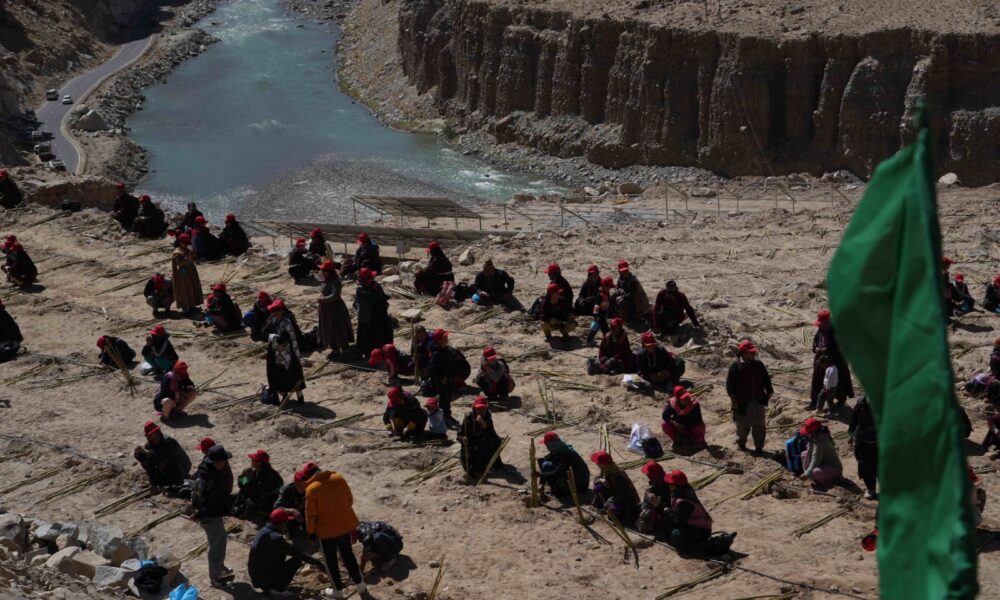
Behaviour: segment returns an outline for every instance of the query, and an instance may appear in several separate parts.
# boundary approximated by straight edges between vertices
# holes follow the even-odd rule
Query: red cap
[[[163,325],[159,324],[153,327],[149,332],[149,336],[161,336],[166,334],[166,331]]]
[[[1,298],[0,300],[0,309],[5,309],[5,306]]]
[[[282,299],[277,299],[272,302],[268,307],[268,312],[273,312],[277,310],[286,310],[285,304]]]
[[[993,280],[994,285],[1000,285],[1000,274],[999,274],[995,276]]]
[[[955,281],[960,283],[965,281],[964,280],[964,275],[961,273],[956,273],[954,277]]]
[[[978,484],[981,480],[981,479],[974,471],[971,465],[967,465],[967,470],[970,482],[974,484]]]
[[[369,237],[367,233],[363,232],[362,232],[358,234],[357,241],[360,243],[364,243],[369,241]]]
[[[819,431],[822,426],[821,421],[812,417],[808,417],[804,422],[804,425],[800,428],[799,433],[802,435],[810,435],[815,432]]]
[[[126,187],[124,182],[118,181],[120,182],[116,182],[115,187],[120,190],[124,190],[125,188]]]
[[[488,361],[495,361],[498,357],[495,350],[492,347],[488,346],[483,349],[482,354],[484,358]]]
[[[143,194],[140,198],[140,203],[146,203],[151,201],[151,197],[147,194]]]
[[[211,290],[214,292],[222,292],[226,291],[226,287],[225,283],[221,282],[217,282],[211,286]]]
[[[369,356],[369,360],[368,361],[369,365],[373,367],[381,363],[384,359],[384,354],[382,350],[377,348],[372,350]]]
[[[203,225],[207,223],[207,221],[204,217],[199,215],[195,219],[195,224],[199,225]]]
[[[429,244],[427,248],[428,252],[434,250],[440,249],[440,245],[436,240],[432,240]]]
[[[480,395],[475,398],[475,399],[472,405],[473,409],[488,408],[489,404],[487,400],[484,396]]]
[[[942,264],[945,266],[949,266],[953,264],[954,264],[954,262],[951,258],[947,256],[943,256],[942,259]]]
[[[590,458],[591,462],[592,462],[598,465],[608,465],[613,463],[613,460],[611,456],[608,452],[602,450],[593,453]]]
[[[587,272],[589,274],[595,274],[599,273],[599,268],[595,265],[593,264],[588,267]]]
[[[403,396],[403,392],[401,388],[396,386],[389,389],[387,393],[389,407],[397,407],[402,404]]]
[[[161,290],[165,285],[165,277],[159,273],[155,273],[152,278],[152,282],[155,290]]]
[[[664,477],[664,481],[669,484],[676,485],[686,485],[688,482],[686,475],[683,471],[675,469],[668,473]]]
[[[297,247],[305,247],[306,243],[306,242],[305,238],[298,238],[295,243],[296,248]]]
[[[437,398],[431,397],[426,400],[424,406],[428,409],[432,411],[437,410],[439,406],[439,402]]]
[[[559,285],[555,283],[549,283],[546,289],[548,294],[559,293],[560,293],[561,290]]]
[[[180,244],[185,245],[189,245],[191,241],[190,235],[186,233],[185,233],[178,235],[178,240]]]
[[[269,519],[270,523],[277,525],[280,524],[285,523],[292,519],[292,517],[289,512],[282,508],[278,508],[273,510],[270,514]]]
[[[665,475],[665,472],[662,466],[654,460],[650,460],[641,467],[641,472],[651,479],[663,479]]]
[[[333,261],[329,259],[325,261],[320,265],[320,270],[324,272],[336,272],[336,265]]]
[[[829,321],[831,317],[830,311],[826,309],[819,311],[819,312],[815,321],[814,320],[814,325],[818,326],[824,323]]]
[[[371,269],[367,268],[361,268],[358,272],[358,278],[363,281],[371,281],[374,277],[374,273]]]
[[[877,528],[875,528],[867,535],[863,537],[861,544],[864,550],[868,552],[875,552],[877,545],[877,541],[879,533]]]
[[[561,269],[558,263],[550,263],[545,269],[546,274],[556,273],[560,273]]]
[[[294,475],[294,481],[299,482],[307,481],[310,478],[319,470],[319,466],[313,462],[306,462]]]
[[[234,213],[229,213],[225,216],[224,221],[224,223],[231,223],[236,221],[236,217]]]
[[[250,460],[259,462],[268,463],[270,462],[270,456],[264,449],[259,449],[255,452],[247,455]]]
[[[103,335],[98,338],[96,342],[96,346],[99,348],[104,349],[106,345],[106,336]]]
[[[553,431],[547,431],[543,436],[540,444],[545,445],[555,441],[559,441],[560,439],[559,435]]]
[[[448,338],[448,333],[446,330],[438,328],[431,335],[432,339],[437,340],[444,338]]]
[[[692,398],[691,394],[682,386],[675,386],[674,391],[674,396],[677,400],[681,401],[690,402]]]
[[[263,304],[270,305],[271,303],[271,299],[269,295],[266,291],[260,290],[257,294],[257,300]]]
[[[651,332],[644,332],[641,337],[641,344],[645,346],[648,345],[656,345],[656,340],[655,335]]]
[[[23,245],[19,242],[15,242],[11,244],[10,249],[11,250],[15,252],[22,252],[23,250]]]
[[[213,438],[206,436],[199,441],[196,447],[200,452],[205,453],[212,447],[216,445],[216,443]]]
[[[755,354],[758,352],[758,348],[749,340],[744,340],[739,343],[738,348],[738,352],[743,353],[751,353]]]
[[[604,287],[610,288],[615,287],[615,283],[613,279],[609,276],[608,277],[604,277],[601,281],[601,286]]]
[[[626,272],[630,270],[629,262],[625,261],[619,261],[617,264],[617,268],[619,272]]]
[[[184,376],[188,375],[188,366],[186,362],[182,361],[177,361],[174,365],[172,370],[175,374]]]
[[[619,328],[623,327],[624,322],[622,318],[620,317],[614,317],[610,322],[610,326],[612,327]]]
[[[320,228],[317,227],[312,230],[310,234],[310,238],[314,238],[322,236],[322,232]]]
[[[160,433],[162,431],[157,424],[152,421],[146,421],[143,426],[144,434],[147,438],[156,433]]]

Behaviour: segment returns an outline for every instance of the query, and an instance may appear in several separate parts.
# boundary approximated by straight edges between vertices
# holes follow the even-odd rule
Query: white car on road
[[[64,95],[61,100],[61,104],[68,105],[73,103],[73,99],[72,99],[71,95]]]

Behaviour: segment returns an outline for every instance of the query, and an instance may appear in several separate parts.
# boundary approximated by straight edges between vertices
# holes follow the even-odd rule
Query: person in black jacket
[[[168,227],[164,212],[155,204],[151,200],[150,195],[142,195],[139,200],[139,209],[133,223],[132,232],[142,237],[149,238],[158,238],[164,235]]]
[[[641,335],[641,347],[637,354],[638,372],[644,380],[656,387],[671,389],[678,383],[685,370],[683,360],[677,358],[665,348],[657,342],[653,332],[646,332]]]
[[[224,283],[219,282],[212,285],[212,293],[206,300],[204,326],[214,326],[216,332],[230,332],[239,330],[243,327],[241,311],[229,295]]]
[[[288,531],[288,524],[294,519],[294,515],[280,507],[270,512],[267,524],[259,530],[251,544],[247,569],[253,587],[260,589],[267,595],[274,597],[293,597],[297,595],[287,590],[288,586],[304,562],[322,569],[326,566],[320,561],[312,558],[288,542],[284,534]]]
[[[223,517],[230,513],[231,505],[231,496],[234,480],[229,461],[232,455],[221,445],[217,444],[208,450],[197,470],[192,490],[191,505],[194,520],[198,522],[206,533],[208,544],[207,556],[210,582],[213,587],[226,588],[234,577],[233,571],[225,566],[227,539]]]
[[[9,313],[0,299],[0,362],[15,357],[23,340],[23,335],[17,323]]]
[[[130,367],[132,362],[135,358],[136,354],[125,341],[117,337],[109,335],[102,335],[97,339],[96,346],[100,349],[99,360],[102,364],[117,368],[118,366],[112,354],[116,352],[125,365]]]
[[[308,252],[316,261],[318,265],[321,261],[321,257],[326,257],[326,240],[321,229],[317,227],[312,230],[310,234],[310,240],[308,248]]]
[[[372,241],[367,233],[361,232],[358,236],[357,241],[358,247],[357,247],[353,261],[346,261],[341,274],[344,276],[355,273],[362,268],[367,268],[377,274],[381,274],[383,265],[380,256],[380,251],[379,246]]]
[[[197,219],[200,217],[204,218],[203,214],[197,207],[195,203],[188,203],[186,211],[178,223],[177,229],[181,232],[189,232],[194,229]]]
[[[0,268],[7,275],[7,280],[22,288],[28,287],[36,282],[38,274],[38,269],[30,257],[24,249],[21,243],[15,241],[10,245],[6,255],[5,264]]]
[[[152,489],[165,488],[181,485],[188,476],[192,465],[191,461],[187,454],[175,439],[165,436],[157,425],[151,421],[147,421],[143,427],[146,442],[144,446],[137,446],[132,454],[146,472]]]
[[[363,357],[367,359],[371,351],[393,341],[394,333],[391,320],[388,313],[389,298],[378,283],[374,279],[374,272],[366,268],[362,268],[358,274],[358,284],[354,301],[357,317],[357,346]]]
[[[314,554],[319,548],[319,542],[305,530],[305,494],[308,480],[319,471],[319,466],[312,462],[307,462],[298,470],[294,473],[293,482],[286,485],[282,488],[273,508],[282,508],[289,512],[293,518],[288,522],[288,533],[293,545],[298,549],[308,554]]]
[[[23,200],[23,194],[15,182],[11,178],[6,170],[0,170],[0,206],[7,208],[13,208],[19,205]]]
[[[249,250],[251,244],[247,235],[240,224],[236,219],[235,215],[231,213],[226,215],[224,222],[224,226],[218,237],[224,245],[227,253],[233,256],[241,256]]]
[[[738,347],[736,360],[731,366],[727,374],[726,389],[731,401],[731,407],[737,431],[737,446],[745,452],[747,435],[752,431],[756,453],[762,453],[766,435],[766,407],[774,392],[766,366],[757,358],[758,348],[749,340],[742,340]]]
[[[450,424],[456,423],[451,413],[451,404],[456,392],[464,388],[465,380],[471,375],[471,366],[460,351],[449,346],[448,333],[442,329],[438,329],[432,334],[431,357],[428,365],[427,386],[428,395],[435,395],[438,399],[446,421]]]
[[[545,433],[540,443],[545,446],[549,453],[545,456],[537,460],[539,472],[540,490],[547,485],[554,496],[561,498],[570,496],[570,471],[576,486],[577,493],[583,493],[588,489],[590,478],[589,468],[583,458],[570,446],[561,440],[555,432],[550,431]]]
[[[251,466],[243,471],[237,480],[239,491],[234,502],[233,512],[235,516],[252,520],[265,519],[271,511],[280,494],[284,482],[280,474],[271,466],[269,454],[262,449],[247,455],[251,462]]]
[[[381,521],[360,521],[357,531],[358,540],[362,546],[362,552],[359,570],[364,571],[367,562],[371,561],[374,567],[380,571],[387,571],[394,565],[404,546],[402,535],[390,525]]]
[[[113,206],[112,217],[121,224],[126,231],[130,231],[139,208],[139,203],[137,198],[128,192],[123,182],[117,182],[116,187],[118,194]]]
[[[602,278],[598,267],[592,264],[588,267],[586,279],[581,286],[576,300],[574,303],[574,315],[589,317],[594,314],[594,309],[601,300],[600,294]]]
[[[858,467],[858,474],[865,484],[867,499],[874,499],[877,495],[878,450],[877,439],[877,430],[870,404],[866,396],[861,396],[853,408],[851,420],[848,431],[850,437],[849,442],[853,447]]]
[[[439,294],[445,281],[454,282],[455,279],[451,262],[446,256],[437,241],[432,241],[428,246],[427,251],[429,255],[429,260],[427,266],[416,273],[414,284],[417,292],[426,295],[435,296]]]
[[[473,285],[473,291],[479,298],[477,303],[484,306],[498,304],[510,310],[523,310],[523,306],[513,294],[515,286],[515,281],[506,271],[495,268],[492,259],[486,259],[483,264],[483,270],[476,275]]]
[[[660,535],[669,533],[671,524],[668,515],[671,505],[671,495],[669,486],[664,479],[666,474],[662,466],[651,459],[641,468],[641,472],[648,477],[648,486],[644,493],[636,525],[639,532],[647,534]]]
[[[468,477],[473,480],[478,480],[483,474],[488,464],[500,446],[501,440],[496,432],[490,411],[488,402],[484,397],[480,396],[474,400],[471,412],[463,419],[457,438],[461,445],[460,457],[462,465]],[[502,460],[498,457],[492,468],[498,468],[503,466]]]
[[[559,331],[564,341],[568,339],[570,335],[575,329],[577,324],[572,314],[572,308],[571,299],[564,295],[564,291],[557,282],[552,282],[547,285],[546,294],[538,300],[539,312],[538,318],[541,322],[541,328],[545,336],[546,341],[551,342],[553,331]]]
[[[257,293],[255,301],[250,310],[243,314],[243,324],[250,329],[251,335],[251,339],[258,340],[264,337],[264,329],[269,317],[268,307],[272,302],[270,295],[265,291],[262,290]]]
[[[998,275],[993,278],[992,282],[987,285],[985,291],[983,303],[983,308],[988,311],[996,313],[1000,313],[1000,275]]]
[[[306,240],[303,238],[298,238],[293,248],[288,257],[288,274],[297,282],[311,277],[312,271],[318,268],[318,260],[307,252],[306,245]]]
[[[169,334],[162,325],[158,324],[153,327],[147,335],[141,354],[144,360],[151,368],[151,373],[158,375],[172,370],[179,357],[169,338]]]
[[[152,309],[154,318],[158,316],[160,309],[169,313],[174,295],[172,281],[160,273],[155,273],[147,282],[142,293],[148,306]]]
[[[398,436],[405,440],[423,434],[427,424],[428,418],[415,395],[404,391],[398,386],[393,386],[388,391],[387,395],[388,399],[386,409],[383,415],[383,422],[390,435]]]

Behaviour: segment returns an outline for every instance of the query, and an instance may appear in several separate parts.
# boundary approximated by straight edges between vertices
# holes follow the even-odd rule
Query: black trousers
[[[321,539],[321,546],[329,574],[333,582],[335,589],[340,590],[344,587],[337,560],[338,552],[341,554],[351,580],[356,584],[362,581],[360,569],[352,550],[351,537],[349,533],[335,538]]]
[[[875,492],[876,488],[878,465],[878,453],[877,446],[873,444],[856,443],[854,451],[858,466],[858,474],[862,479],[867,489],[872,492]]]
[[[261,585],[254,586],[267,591],[285,591],[288,587],[299,569],[302,565],[302,561],[298,558],[293,557],[275,566],[269,579]]]

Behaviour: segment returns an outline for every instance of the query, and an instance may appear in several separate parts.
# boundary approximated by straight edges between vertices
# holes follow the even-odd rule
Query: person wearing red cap
[[[708,512],[698,498],[695,489],[689,484],[686,474],[680,470],[674,470],[664,475],[664,481],[669,485],[671,497],[671,507],[667,517],[672,526],[667,539],[669,544],[683,554],[697,550],[711,536],[712,528],[712,520]]]
[[[283,300],[277,299],[269,306],[270,320],[265,330],[268,334],[268,347],[266,355],[266,371],[268,386],[267,392],[271,402],[278,404],[291,393],[295,393],[299,403],[305,403],[303,390],[307,387],[303,370],[304,362],[300,349],[297,328],[290,319],[287,308]]]
[[[666,334],[674,334],[686,318],[690,318],[693,328],[701,328],[700,323],[694,310],[685,294],[680,292],[675,280],[669,280],[661,291],[657,295],[652,313],[652,327],[654,331]]]
[[[541,323],[541,328],[547,341],[551,343],[553,331],[559,331],[564,341],[568,340],[571,334],[577,328],[577,323],[572,313],[572,304],[570,298],[565,295],[563,289],[556,283],[549,283],[545,294],[537,302],[539,319]]]
[[[870,403],[866,396],[860,396],[853,409],[848,431],[850,445],[853,449],[858,469],[858,474],[864,483],[866,488],[865,498],[874,500],[877,496],[878,452],[877,429]]]
[[[394,344],[389,343],[382,346],[371,351],[368,361],[369,366],[377,368],[385,364],[388,376],[388,382],[390,386],[401,385],[400,376],[410,376],[414,375],[414,363],[409,354],[398,351]]]
[[[592,310],[592,321],[588,331],[587,340],[587,345],[594,346],[597,333],[601,331],[602,337],[607,334],[611,330],[608,321],[611,317],[614,306],[612,296],[615,292],[615,285],[612,277],[604,277],[600,282],[597,294],[597,300]]]
[[[560,292],[562,298],[568,301],[569,307],[573,307],[574,293],[572,288],[568,282],[562,274],[560,265],[557,263],[550,263],[544,270],[549,280],[550,284],[556,284]],[[548,287],[546,292],[548,294]]]
[[[1000,314],[1000,275],[996,275],[986,288],[983,303],[983,307],[985,310]]]
[[[310,233],[310,237],[308,249],[308,253],[319,261],[320,261],[322,257],[327,257],[327,245],[324,234],[320,228],[316,226]]]
[[[178,245],[173,251],[171,260],[174,301],[180,311],[186,315],[200,307],[204,299],[202,291],[202,286],[196,263],[196,256],[190,246],[190,237],[186,234],[180,234],[178,238]]]
[[[383,416],[383,424],[390,435],[399,437],[405,440],[421,437],[427,425],[427,414],[423,409],[415,395],[404,391],[400,386],[392,386],[387,393],[388,400]]]
[[[427,265],[416,272],[414,283],[416,291],[421,294],[432,296],[436,296],[441,292],[444,282],[455,282],[452,264],[436,241],[432,241],[427,248],[429,256]]]
[[[135,218],[133,221],[131,231],[138,236],[151,239],[157,239],[163,236],[168,227],[165,214],[151,199],[149,195],[142,195],[139,200],[139,207]]]
[[[479,370],[475,378],[475,383],[486,397],[491,400],[501,399],[506,400],[515,387],[515,383],[511,375],[509,367],[505,360],[500,357],[492,347],[487,346],[483,349]]]
[[[359,525],[359,521],[353,509],[353,498],[350,488],[343,476],[334,471],[319,471],[307,480],[305,508],[305,517],[307,532],[320,538],[320,544],[327,567],[327,572],[334,586],[323,591],[325,596],[343,600],[343,583],[338,562],[339,554],[359,595],[364,595],[366,591],[359,566],[351,548],[353,535]]]
[[[515,281],[506,271],[495,267],[492,258],[487,258],[483,263],[483,270],[477,274],[471,289],[473,293],[473,300],[481,306],[500,305],[510,311],[519,310],[523,311],[524,307],[514,295]]]
[[[662,413],[662,430],[673,441],[673,450],[686,452],[700,449],[705,447],[705,438],[706,426],[703,419],[699,404],[683,386],[677,385],[673,391],[673,395],[669,400]]]
[[[195,399],[197,395],[196,387],[189,376],[187,363],[178,360],[169,371],[160,379],[160,387],[153,400],[154,409],[161,417],[164,422],[168,422],[172,419],[187,416],[185,410]]]
[[[225,283],[217,282],[211,286],[212,291],[205,303],[205,317],[203,323],[205,327],[212,326],[217,333],[224,333],[242,331],[243,326],[242,319],[242,314],[238,306],[228,293]]]
[[[118,364],[116,360],[116,356],[121,359],[122,363],[130,369],[136,355],[135,351],[129,346],[125,340],[111,335],[101,335],[97,340],[96,345],[100,351],[98,359],[103,364],[114,368],[118,368]]]
[[[427,417],[427,429],[425,437],[429,439],[444,441],[448,441],[448,428],[444,413],[441,409],[437,398],[431,397],[426,400],[424,406],[425,413]]]
[[[819,312],[814,323],[817,329],[814,335],[812,346],[814,361],[810,394],[810,410],[815,410],[818,404],[819,398],[823,392],[826,382],[830,384],[833,391],[827,393],[832,408],[833,397],[836,399],[838,408],[844,405],[847,399],[855,397],[849,366],[840,349],[833,329],[830,311],[824,309]],[[834,378],[827,382],[829,367],[833,367],[836,374],[829,373]],[[824,355],[828,358],[828,364],[824,365],[822,359]]]
[[[304,562],[324,570],[325,565],[302,551],[285,538],[290,531],[289,524],[295,522],[295,513],[279,507],[268,511],[267,522],[258,532],[251,543],[247,567],[252,586],[259,589],[266,595],[273,597],[298,597],[298,594],[287,589]]]
[[[272,510],[284,484],[283,477],[271,466],[269,454],[262,449],[247,455],[251,463],[250,467],[246,468],[237,479],[238,492],[234,501],[232,515],[259,522],[266,518]]]
[[[308,480],[316,473],[320,471],[319,466],[313,462],[307,462],[299,469],[294,472],[293,480],[282,488],[274,506],[275,509],[280,508],[289,513],[292,518],[288,523],[288,532],[293,545],[306,554],[313,554],[319,550],[318,541],[307,533],[305,523],[305,494]]]
[[[639,323],[644,321],[650,313],[650,304],[648,296],[639,280],[631,271],[628,262],[619,260],[618,267],[619,277],[617,283],[617,293],[614,297],[618,314],[628,323]]]
[[[220,259],[224,257],[226,253],[226,246],[211,230],[205,217],[200,216],[195,219],[195,224],[190,233],[192,241],[192,246],[198,259],[202,261],[211,261]]]
[[[731,402],[731,407],[736,425],[737,446],[745,452],[747,436],[752,432],[756,453],[762,453],[766,437],[766,406],[774,393],[767,367],[757,358],[758,348],[748,339],[744,339],[739,342],[736,359],[729,368],[726,381],[726,390]]]
[[[120,182],[116,183],[117,194],[112,211],[112,218],[118,222],[125,231],[131,231],[135,219],[138,213],[139,207],[138,199],[133,195],[128,192],[124,183]]]
[[[252,245],[249,238],[234,214],[230,213],[224,217],[224,226],[218,237],[224,248],[227,253],[232,256],[240,256],[246,253]]]
[[[393,342],[394,332],[392,321],[389,315],[389,298],[379,283],[374,280],[374,272],[366,268],[361,268],[358,273],[358,283],[355,294],[353,305],[356,310],[357,322],[357,347],[364,358],[368,357],[372,350]]]
[[[353,279],[361,268],[367,268],[375,274],[381,274],[383,266],[380,256],[380,248],[370,237],[366,232],[360,232],[357,238],[357,247],[354,257],[346,259],[340,273],[343,278],[348,279]]]
[[[605,374],[637,373],[637,362],[636,357],[631,348],[629,340],[624,328],[624,320],[620,317],[616,317],[611,320],[610,330],[604,337],[600,345],[597,359],[588,359],[588,375]]]
[[[205,455],[212,447],[216,445],[216,441],[212,438],[207,436],[201,439],[196,446],[196,447],[202,455]]]
[[[23,202],[23,194],[22,192],[6,170],[0,170],[0,205],[4,208],[10,209],[14,208]]]
[[[571,496],[571,488],[570,471],[576,486],[576,493],[581,494],[589,489],[590,471],[585,461],[573,447],[567,444],[553,430],[545,433],[539,443],[547,448],[548,454],[537,460],[540,492],[544,492],[547,485],[552,495],[558,498],[565,498]]]
[[[964,274],[960,273],[956,273],[954,277],[954,281],[951,286],[951,300],[953,311],[960,315],[966,314],[972,311],[975,305],[975,301],[971,294],[968,286],[965,282]]]
[[[442,329],[438,329],[431,336],[432,342],[429,347],[431,353],[426,376],[421,383],[421,392],[425,395],[435,395],[439,401],[447,422],[452,425],[458,423],[452,416],[451,403],[456,394],[465,387],[465,383],[471,373],[471,366],[461,351],[449,345],[448,333]]]
[[[596,265],[592,264],[587,268],[587,276],[585,280],[582,284],[574,304],[574,315],[589,317],[594,314],[594,309],[601,301],[601,287],[602,279],[599,269]]]
[[[21,342],[23,341],[23,335],[17,323],[9,313],[1,299],[0,302],[0,363],[14,358],[19,351]]]
[[[608,452],[602,450],[592,454],[590,460],[599,468],[599,474],[595,477],[593,489],[593,506],[597,509],[611,514],[626,528],[633,528],[639,513],[640,499],[635,487],[627,473],[618,466]]]
[[[10,246],[6,254],[5,263],[0,268],[6,275],[7,280],[20,288],[27,288],[31,286],[37,281],[38,273],[37,267],[20,242],[15,241]]]
[[[206,534],[208,546],[207,557],[210,586],[218,588],[228,588],[235,575],[232,570],[225,566],[226,551],[228,538],[223,518],[231,513],[234,478],[229,459],[233,456],[221,445],[215,445],[208,450],[197,468],[191,491],[191,505],[192,519],[200,525]]]
[[[321,347],[331,350],[329,357],[331,360],[337,358],[348,349],[354,341],[354,332],[349,312],[342,296],[342,282],[337,272],[337,264],[330,260],[326,260],[319,266],[323,283],[320,289],[318,304],[318,332]]]
[[[145,444],[134,449],[133,455],[135,459],[144,469],[148,477],[150,485],[154,490],[164,489],[172,494],[172,488],[179,488],[190,473],[192,462],[187,454],[176,440],[163,434],[159,426],[148,420],[143,427],[146,440]]]
[[[636,357],[639,375],[646,381],[655,387],[661,387],[668,390],[673,388],[680,380],[686,369],[684,358],[677,357],[657,342],[656,338],[652,332],[644,332],[641,337],[641,345]]]
[[[423,325],[416,325],[414,328],[411,343],[411,360],[413,367],[415,377],[419,380],[425,378],[428,372],[433,340],[431,336]]]
[[[152,309],[152,313],[154,318],[158,317],[161,310],[169,314],[174,295],[172,281],[160,273],[155,273],[146,283],[143,291],[143,295],[148,306]]]
[[[808,437],[809,443],[802,455],[803,473],[800,478],[804,480],[812,480],[814,488],[820,491],[827,490],[840,481],[843,471],[836,447],[829,430],[822,422],[815,418],[811,417],[806,419],[799,432],[803,436]]]
[[[648,486],[643,495],[636,526],[639,532],[655,536],[669,532],[670,523],[667,517],[668,512],[671,508],[671,498],[670,489],[664,478],[665,472],[662,466],[654,460],[649,460],[640,470],[648,479]]]
[[[472,409],[463,420],[460,426],[457,438],[461,446],[460,460],[469,479],[477,482],[483,474],[490,461],[500,447],[501,440],[496,431],[487,399],[482,396],[477,396],[473,402]],[[498,469],[505,467],[499,456],[491,468]]]
[[[261,340],[264,336],[264,329],[270,315],[268,308],[273,301],[269,294],[262,290],[257,292],[254,303],[249,310],[243,314],[243,324],[250,329],[251,339],[256,340]]]
[[[312,272],[318,268],[319,264],[319,258],[309,253],[306,247],[306,240],[303,238],[298,238],[288,256],[288,272],[295,282],[297,284],[304,280],[312,278]]]
[[[170,340],[170,335],[162,325],[155,325],[148,333],[145,339],[145,345],[140,352],[148,368],[144,365],[144,374],[153,374],[157,377],[173,369],[174,364],[180,359]]]

